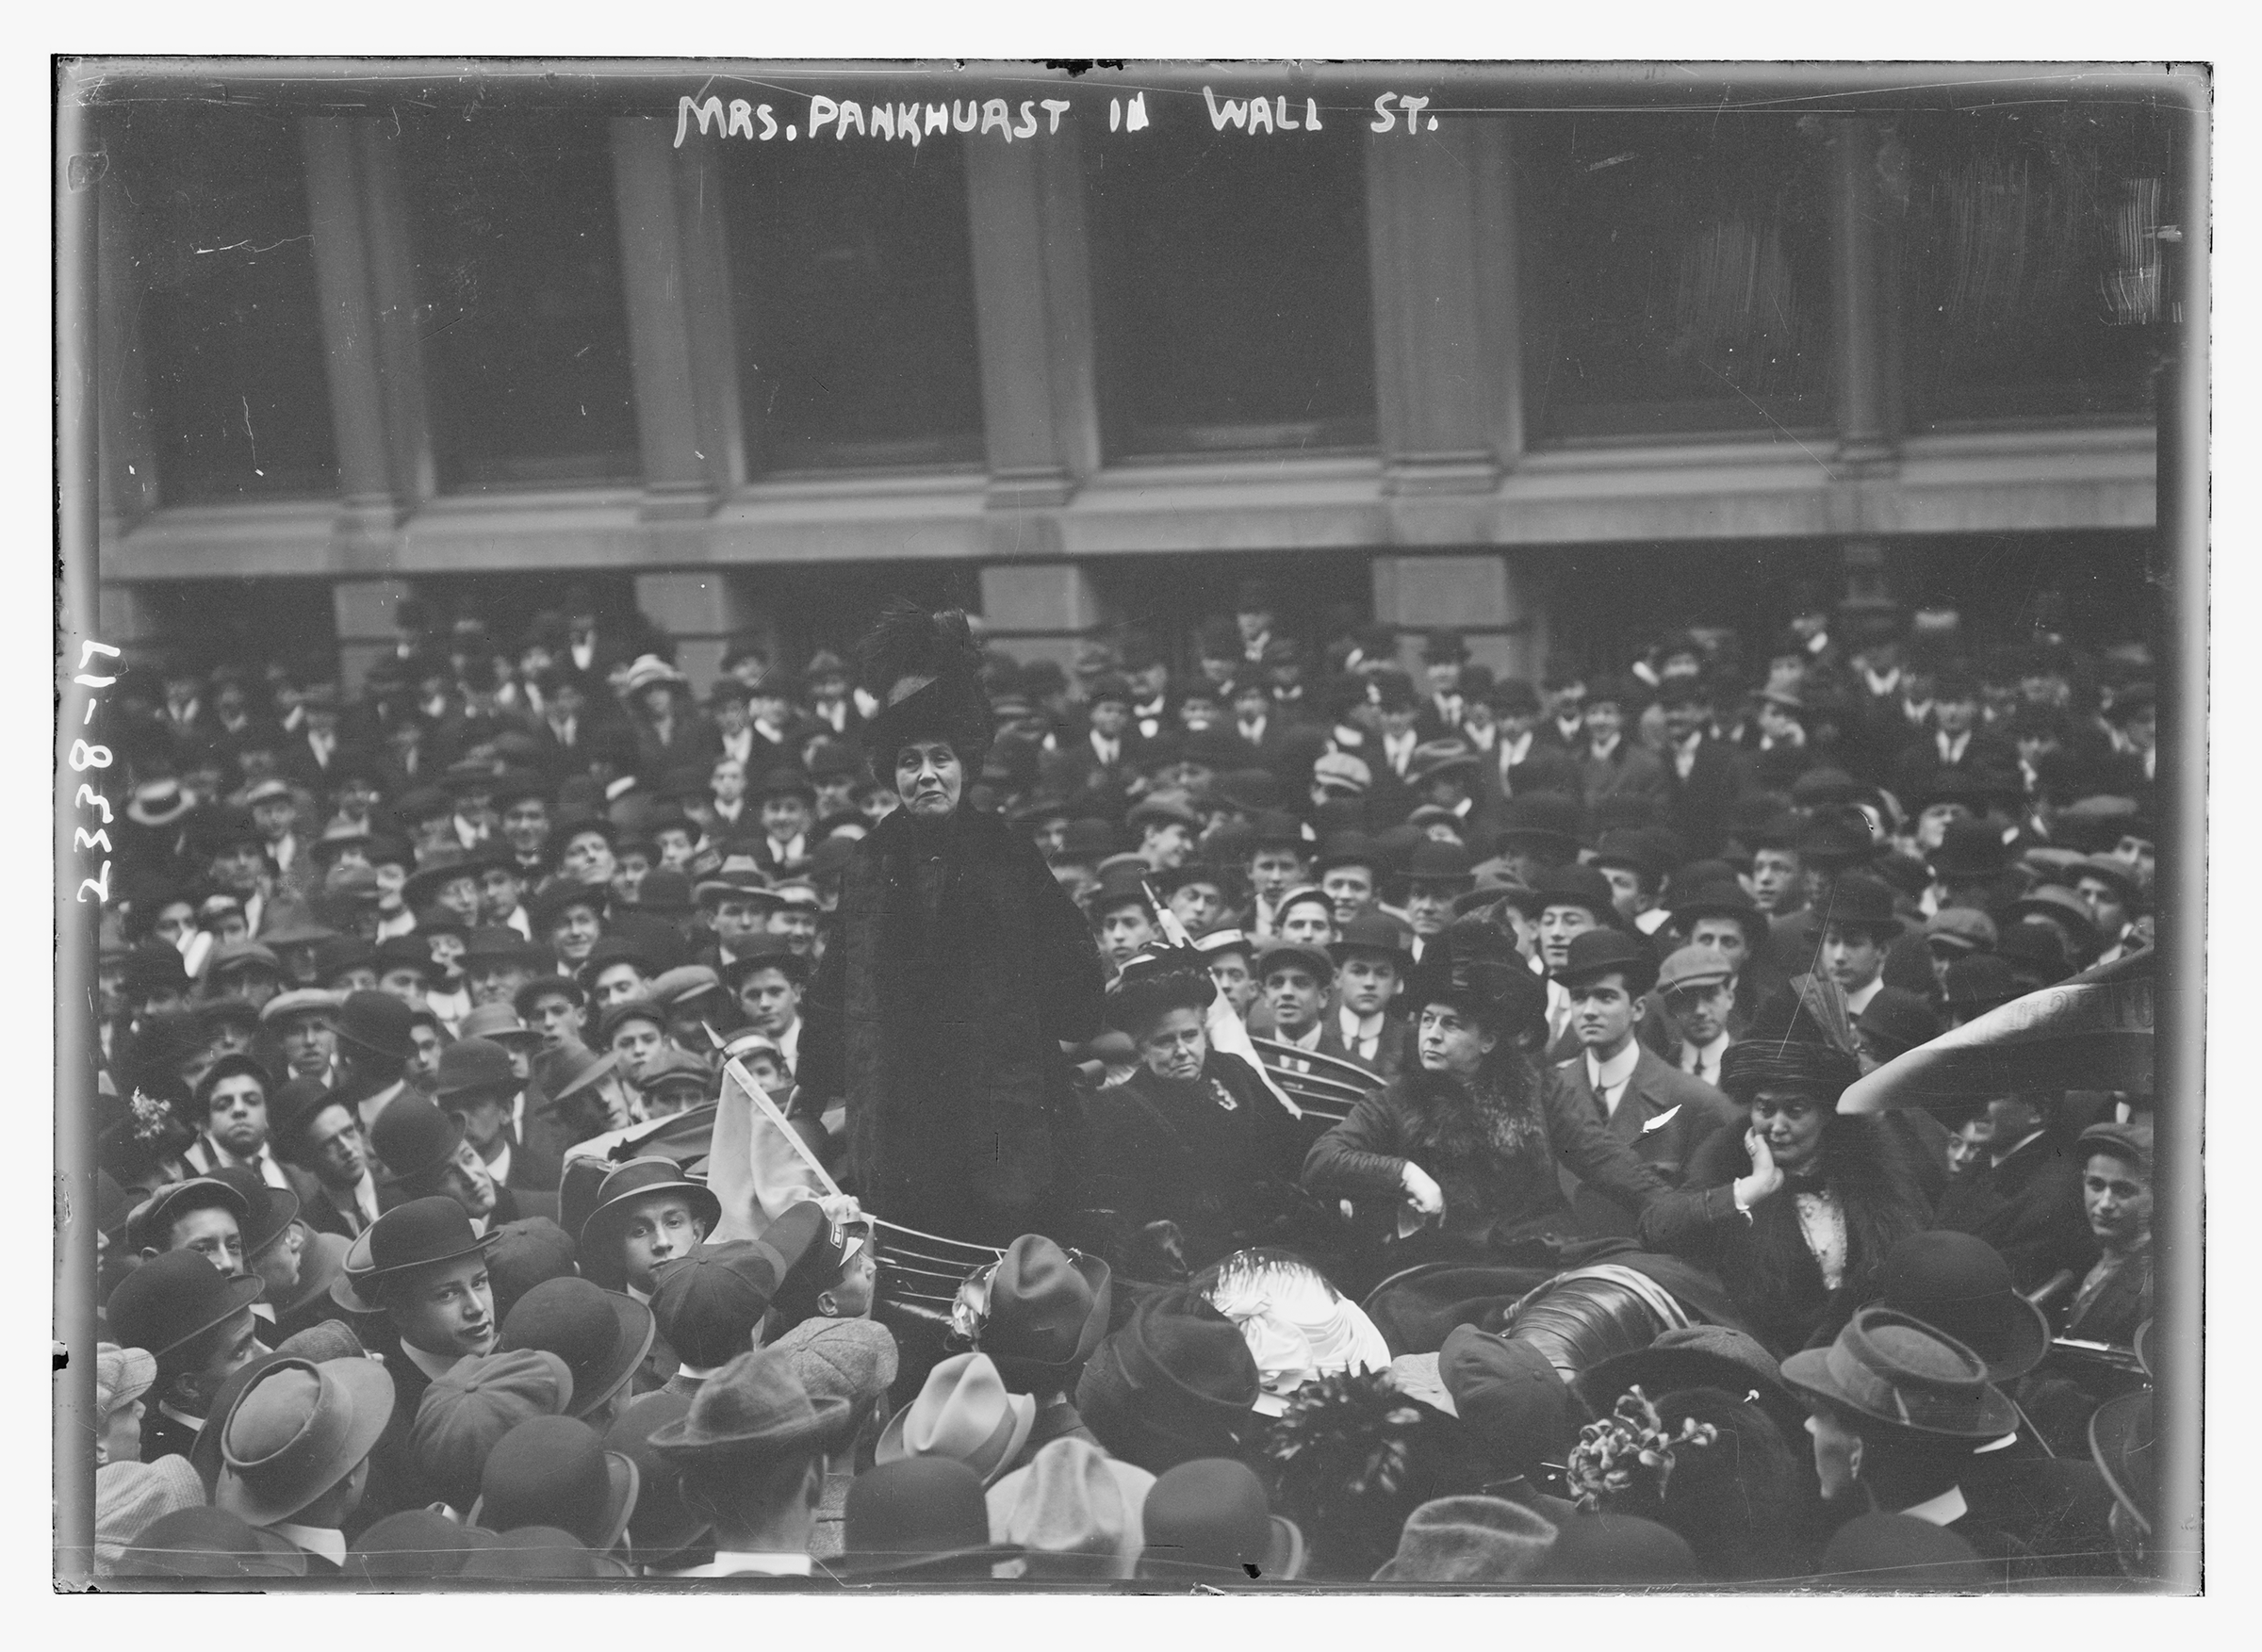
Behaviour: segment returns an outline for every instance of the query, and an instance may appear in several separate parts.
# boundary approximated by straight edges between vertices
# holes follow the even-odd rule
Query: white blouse
[[[1802,1235],[1823,1276],[1827,1287],[1835,1292],[1844,1281],[1847,1258],[1848,1244],[1844,1207],[1836,1193],[1826,1190],[1819,1192],[1802,1192],[1795,1194],[1795,1205]]]

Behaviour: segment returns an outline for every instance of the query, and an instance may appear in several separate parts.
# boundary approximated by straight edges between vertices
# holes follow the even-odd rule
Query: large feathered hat
[[[1401,1002],[1417,1015],[1427,1003],[1448,1003],[1472,1016],[1484,1027],[1516,1041],[1545,1026],[1547,990],[1505,930],[1480,915],[1462,916],[1426,945],[1421,958],[1410,973]]]
[[[993,733],[992,711],[981,681],[983,657],[962,610],[930,613],[908,598],[896,597],[884,608],[861,649],[861,680],[881,706],[860,732],[876,773],[889,774],[901,745],[914,740],[938,739],[949,742],[970,777],[979,773]]]

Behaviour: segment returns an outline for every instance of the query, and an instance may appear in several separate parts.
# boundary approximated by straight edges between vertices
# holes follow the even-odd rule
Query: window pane
[[[619,481],[641,474],[608,126],[604,116],[507,106],[423,120],[414,125],[404,155],[438,466],[444,488]]]
[[[290,118],[212,103],[151,101],[130,104],[116,114],[110,147],[128,207],[139,294],[139,332],[161,500],[168,504],[335,492],[336,466],[297,121]]]
[[[2158,229],[2171,158],[2169,122],[2151,109],[2121,106],[1921,115],[1898,122],[1909,202],[1902,239],[1908,396],[1912,428],[2009,416],[2150,414],[2151,374],[2160,348]]]
[[[1153,128],[1085,145],[1106,443],[1112,455],[1266,448],[1371,447],[1375,441],[1373,332],[1366,216],[1365,133],[1353,112],[1324,114],[1322,130],[1252,135],[1237,129],[1214,130],[1200,101],[1168,105]],[[1302,100],[1288,100],[1290,118],[1303,121]]]
[[[1826,153],[1822,134],[1789,119],[1674,114],[1534,118],[1521,125],[1518,219],[1523,250],[1527,417],[1534,439],[1826,426],[1830,420],[1831,353]]]
[[[860,140],[726,145],[723,159],[740,372],[750,471],[980,463],[984,450],[963,145],[971,139],[939,136],[917,142]]]

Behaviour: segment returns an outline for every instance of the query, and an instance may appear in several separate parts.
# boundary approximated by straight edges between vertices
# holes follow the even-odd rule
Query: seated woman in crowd
[[[1931,1214],[1900,1148],[1871,1118],[1835,1113],[1840,1095],[1860,1074],[1853,1055],[1780,1027],[1731,1046],[1722,1064],[1721,1087],[1749,1112],[1746,1131],[1718,1131],[1691,1157],[1684,1187],[1655,1202],[1642,1216],[1644,1246],[1681,1255],[1715,1273],[1751,1328],[1779,1358],[1830,1333],[1877,1293],[1877,1268],[1895,1242],[1930,1225]]]
[[[1401,1203],[1401,1234],[1430,1223],[1438,1229],[1419,1245],[1401,1244],[1401,1266],[1457,1255],[1474,1259],[1500,1255],[1519,1240],[1569,1232],[1568,1210],[1557,1175],[1558,1163],[1631,1212],[1639,1213],[1665,1192],[1664,1185],[1592,1115],[1570,1105],[1558,1087],[1544,1086],[1522,1043],[1544,1027],[1545,990],[1503,933],[1481,918],[1464,918],[1432,943],[1408,984],[1407,1003],[1416,1016],[1418,1066],[1361,1102],[1311,1149],[1303,1168],[1303,1184],[1317,1194]]]

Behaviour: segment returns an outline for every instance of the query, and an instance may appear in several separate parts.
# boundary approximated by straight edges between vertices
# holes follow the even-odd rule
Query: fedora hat
[[[1557,1527],[1525,1505],[1489,1497],[1461,1496],[1432,1500],[1418,1507],[1406,1520],[1395,1556],[1373,1575],[1373,1582],[1479,1586],[1523,1582],[1535,1577],[1546,1564],[1557,1536]]]
[[[1005,1477],[986,1492],[992,1539],[1018,1549],[1028,1562],[1024,1577],[1058,1579],[1129,1578],[1145,1542],[1140,1512],[1156,1477],[1142,1468],[1111,1458],[1089,1439],[1073,1434],[1050,1441],[1024,1465]]]
[[[825,1449],[848,1420],[850,1402],[834,1395],[812,1396],[795,1374],[789,1361],[766,1348],[738,1354],[702,1384],[682,1418],[653,1431],[651,1448],[679,1465],[735,1457],[766,1460]]]
[[[2070,890],[2057,884],[2045,884],[2011,902],[2004,910],[2004,917],[2013,922],[2027,918],[2042,918],[2068,926],[2075,945],[2093,946],[2097,939],[2094,916],[2087,905]]]
[[[1697,884],[1682,895],[1677,895],[1670,908],[1672,922],[1685,933],[1697,920],[1708,917],[1726,917],[1739,924],[1745,932],[1747,947],[1756,952],[1767,940],[1768,921],[1740,884],[1728,877]],[[1675,889],[1680,888],[1680,874],[1675,875]]]
[[[1583,822],[1582,807],[1578,799],[1561,793],[1543,791],[1521,793],[1509,799],[1500,813],[1500,839],[1502,843],[1532,842],[1551,846],[1565,854],[1577,849]]]
[[[1272,1513],[1262,1482],[1247,1464],[1236,1459],[1205,1456],[1177,1464],[1153,1480],[1140,1512],[1145,1542],[1135,1574],[1144,1579],[1218,1583],[1290,1582],[1303,1576],[1306,1556],[1303,1532],[1292,1520]]]
[[[1380,953],[1390,957],[1403,967],[1410,959],[1409,937],[1411,932],[1401,920],[1379,910],[1367,910],[1359,913],[1341,928],[1339,939],[1326,949],[1336,963],[1341,964],[1352,953]]]
[[[224,1422],[221,1438],[222,1468],[213,1496],[214,1504],[257,1526],[287,1520],[338,1483],[369,1454],[384,1432],[395,1407],[394,1379],[378,1361],[362,1358],[315,1363],[295,1359],[279,1360],[240,1394]]]
[[[456,1512],[467,1511],[478,1498],[484,1464],[494,1447],[517,1425],[535,1416],[564,1415],[575,1396],[574,1379],[565,1361],[556,1354],[535,1349],[464,1357],[432,1382],[421,1399],[408,1436],[408,1448],[423,1482]]]
[[[428,854],[415,872],[402,882],[402,902],[411,911],[419,911],[434,904],[440,891],[458,879],[478,881],[480,867],[471,856],[459,851],[443,848]]]
[[[708,1517],[691,1508],[682,1494],[677,1465],[651,1444],[654,1433],[683,1419],[693,1402],[690,1395],[662,1389],[634,1397],[622,1406],[603,1435],[607,1450],[628,1456],[638,1469],[639,1492],[626,1536],[628,1562],[639,1567],[660,1567],[696,1543],[712,1526]]]
[[[1801,1350],[1783,1362],[1782,1378],[1793,1388],[1877,1422],[1928,1435],[1980,1441],[1997,1439],[2018,1427],[2017,1407],[1989,1381],[1987,1363],[1971,1348],[1907,1314],[1874,1305],[1859,1312],[1828,1349]]]
[[[1258,1366],[1239,1329],[1198,1293],[1183,1288],[1155,1293],[1135,1307],[1125,1323],[1106,1338],[1087,1364],[1075,1392],[1076,1408],[1095,1436],[1112,1453],[1158,1474],[1193,1458],[1236,1455],[1262,1423],[1254,1408],[1262,1389]]]
[[[306,1555],[287,1541],[221,1508],[202,1505],[164,1514],[146,1528],[121,1555],[115,1569],[120,1577],[193,1578],[205,1582],[306,1576]]]
[[[265,1288],[257,1277],[222,1275],[201,1252],[186,1250],[164,1252],[133,1270],[111,1291],[104,1309],[108,1333],[123,1347],[143,1349],[161,1361],[168,1353],[249,1309]]]
[[[1106,1262],[1080,1251],[1066,1251],[1045,1236],[1031,1235],[1017,1238],[1007,1250],[991,1277],[986,1321],[978,1343],[1008,1385],[1023,1390],[1069,1384],[1106,1333],[1110,1320],[1111,1272]]]
[[[566,1415],[584,1417],[611,1398],[636,1373],[656,1339],[653,1311],[624,1293],[608,1291],[585,1279],[560,1276],[533,1286],[516,1301],[500,1327],[498,1351],[542,1350],[559,1355],[572,1373],[573,1390]]]
[[[639,1477],[635,1463],[627,1455],[607,1449],[601,1436],[587,1423],[569,1416],[543,1415],[520,1422],[492,1447],[480,1478],[480,1495],[467,1514],[470,1522],[506,1532],[539,1524],[563,1529],[598,1555],[613,1548],[625,1532],[638,1494]]]
[[[705,1182],[689,1176],[676,1160],[657,1154],[631,1159],[611,1169],[597,1189],[595,1204],[582,1222],[578,1244],[581,1256],[597,1262],[618,1251],[621,1226],[631,1203],[660,1193],[682,1194],[710,1235],[714,1232],[721,1216],[719,1201]]]
[[[464,1138],[464,1125],[459,1115],[446,1112],[415,1091],[403,1091],[380,1112],[369,1133],[369,1144],[383,1168],[377,1183],[382,1186],[398,1187],[446,1169],[453,1162]]]
[[[1579,1397],[1596,1417],[1609,1416],[1618,1398],[1636,1384],[1654,1401],[1681,1390],[1709,1387],[1735,1396],[1749,1396],[1793,1441],[1804,1429],[1807,1409],[1783,1381],[1780,1366],[1753,1336],[1726,1326],[1695,1325],[1663,1332],[1648,1346],[1606,1359],[1582,1372],[1574,1384]]]
[[[1877,1283],[1879,1304],[1926,1324],[1977,1352],[1986,1365],[1988,1380],[1999,1383],[2014,1381],[2033,1369],[2049,1350],[2052,1337],[2043,1313],[2017,1290],[2008,1265],[1988,1242],[1967,1233],[1937,1230],[1911,1235],[1892,1247],[1878,1267]]]
[[[712,876],[700,880],[694,887],[693,895],[699,906],[706,907],[727,896],[778,900],[766,874],[755,856],[744,852],[728,854]]]
[[[961,1462],[975,1472],[984,1487],[999,1480],[1025,1444],[1035,1421],[1037,1400],[1027,1393],[1009,1393],[994,1362],[984,1353],[973,1352],[950,1357],[934,1366],[914,1402],[892,1419],[877,1444],[876,1461],[883,1464],[912,1457],[941,1456]]]
[[[477,1006],[457,1025],[459,1043],[484,1039],[502,1046],[507,1050],[514,1044],[530,1047],[537,1043],[542,1035],[524,1022],[519,1011],[511,1004],[490,1003]],[[445,1074],[447,1051],[443,1051],[441,1071]]]
[[[1999,828],[1983,820],[1959,818],[1946,822],[1940,845],[1927,857],[1927,864],[1934,876],[1943,879],[1971,879],[1993,877],[2008,865],[2009,856]]]
[[[864,1579],[905,1578],[989,1578],[994,1565],[1017,1554],[1010,1545],[992,1541],[982,1480],[963,1464],[946,1457],[921,1456],[882,1462],[851,1481],[844,1503],[843,1578]]]
[[[367,1272],[356,1276],[352,1249],[339,1282],[358,1290],[412,1270],[489,1250],[500,1236],[494,1233],[477,1234],[458,1202],[443,1195],[412,1200],[385,1212],[366,1232],[370,1262]]]
[[[346,994],[335,1011],[334,1024],[338,1037],[366,1050],[406,1062],[417,1055],[413,1035],[414,1013],[406,1003],[390,995],[374,991],[355,991]]]
[[[1638,999],[1647,992],[1657,978],[1659,968],[1655,951],[1643,940],[1615,928],[1597,928],[1580,932],[1571,939],[1565,964],[1555,978],[1565,988],[1576,987],[1613,973],[1620,973],[1630,998]]]

